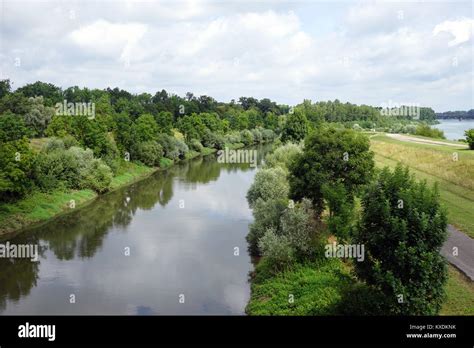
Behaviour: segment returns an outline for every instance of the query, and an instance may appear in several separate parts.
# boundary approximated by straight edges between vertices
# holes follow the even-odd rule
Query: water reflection
[[[36,263],[23,259],[0,259],[0,313],[5,314],[242,314],[248,298],[247,275],[252,266],[246,251],[245,237],[251,217],[245,198],[246,192],[256,172],[247,164],[219,164],[212,155],[184,163],[152,176],[143,181],[101,197],[86,207],[10,238],[11,243],[40,245],[40,261]],[[76,303],[69,303],[70,293],[75,295]],[[179,295],[185,295],[185,303],[179,303]],[[236,246],[240,251],[240,256],[233,256]],[[262,156],[269,148],[259,148]],[[128,257],[125,250],[131,251]]]

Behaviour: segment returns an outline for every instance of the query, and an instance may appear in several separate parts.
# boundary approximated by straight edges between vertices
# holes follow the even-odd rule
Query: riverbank
[[[59,189],[51,192],[44,192],[36,191],[25,198],[13,203],[8,203],[0,205],[0,236],[4,237],[30,227],[44,223],[59,216],[66,214],[83,207],[91,203],[101,195],[89,189],[77,190],[63,190]],[[166,158],[162,158],[161,166],[152,168],[144,165],[130,162],[125,162],[119,172],[112,180],[108,193],[142,180],[158,171],[164,171],[176,164],[196,158],[200,156],[207,156],[216,152],[216,149],[204,148],[202,152],[190,151],[187,155],[185,159],[175,162]],[[243,147],[243,144],[235,144],[234,148]]]

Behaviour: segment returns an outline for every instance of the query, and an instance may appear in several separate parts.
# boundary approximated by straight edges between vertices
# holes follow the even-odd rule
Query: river
[[[445,136],[448,140],[452,140],[465,139],[464,131],[470,129],[474,129],[474,120],[464,120],[460,121],[456,119],[454,120],[442,119],[438,119],[439,124],[432,126],[439,129],[444,132]]]
[[[25,231],[1,242],[6,243],[39,245],[40,255],[38,263],[27,259],[0,259],[0,314],[18,315],[55,314],[180,315],[243,314],[250,294],[248,276],[253,267],[245,239],[252,216],[245,197],[257,170],[248,164],[219,164],[213,155],[180,164],[127,187],[102,196],[86,207]],[[269,149],[268,145],[258,149],[259,161]]]

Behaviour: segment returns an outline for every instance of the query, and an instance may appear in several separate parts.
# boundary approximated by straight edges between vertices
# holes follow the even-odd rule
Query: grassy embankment
[[[364,299],[354,297],[354,291],[363,287],[351,273],[352,266],[339,260],[331,260],[327,263],[298,265],[275,276],[269,276],[265,269],[265,265],[259,264],[252,285],[251,298],[247,307],[247,313],[253,315],[319,315],[342,314],[347,310],[353,314],[367,314],[352,312],[355,304],[350,302]],[[371,137],[372,149],[375,153],[376,164],[380,167],[386,166],[394,167],[398,161],[408,166],[418,179],[425,179],[430,183],[438,182],[442,204],[446,207],[449,215],[449,222],[461,229],[472,237],[474,232],[474,152],[469,152],[456,142],[447,142],[450,146],[428,145],[398,141],[383,135]],[[449,266],[449,276],[445,289],[447,298],[440,312],[441,315],[474,315],[474,284],[453,267]],[[453,161],[453,152],[458,153],[458,161]],[[288,300],[291,293],[294,298],[293,304]],[[347,304],[352,308],[342,308]]]
[[[459,142],[441,140],[447,145],[430,145],[396,140],[382,134],[371,137],[371,148],[375,154],[375,160],[378,167],[388,166],[392,168],[399,162],[409,167],[411,172],[419,179],[425,180],[430,184],[438,183],[441,202],[448,213],[448,221],[474,239],[474,152],[467,149],[464,144]],[[440,314],[448,315],[474,315],[474,284],[456,269],[449,265],[449,278],[446,287],[447,299]],[[457,153],[457,162],[454,159],[453,153]],[[430,138],[416,136],[421,139],[428,139]],[[431,139],[439,141],[441,139]]]
[[[13,232],[34,224],[41,223],[60,215],[70,212],[71,208],[70,202],[74,199],[74,209],[82,207],[93,201],[99,194],[89,189],[79,190],[59,189],[51,192],[45,192],[35,191],[31,193],[23,199],[13,203],[0,205],[0,235],[2,235]],[[140,180],[150,175],[158,170],[163,170],[175,164],[172,159],[162,158],[160,162],[160,168],[151,168],[143,165],[130,162],[124,163],[117,174],[112,180],[110,187],[110,191],[112,191]],[[204,148],[202,153],[191,151],[186,155],[186,160],[215,153],[216,149]],[[48,138],[32,139],[31,146],[35,151],[39,151]]]

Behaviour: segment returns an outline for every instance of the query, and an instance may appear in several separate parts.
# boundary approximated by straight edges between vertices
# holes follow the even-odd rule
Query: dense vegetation
[[[184,98],[161,91],[153,96],[145,93],[137,95],[116,88],[103,90],[71,87],[64,90],[51,84],[39,82],[26,85],[12,92],[9,80],[2,80],[0,87],[0,202],[13,202],[34,191],[48,192],[56,188],[73,189],[91,189],[99,193],[106,192],[110,187],[113,177],[127,170],[126,162],[136,162],[151,167],[167,167],[173,162],[194,157],[200,154],[208,154],[225,146],[233,148],[272,141],[280,130],[279,118],[289,110],[287,106],[277,104],[267,99],[241,98],[238,103],[219,103],[209,96],[196,97],[189,92]],[[77,109],[84,104],[93,105],[93,109]],[[39,142],[39,147],[30,146]]]
[[[446,264],[438,252],[446,236],[446,214],[440,206],[436,188],[430,188],[423,182],[416,182],[401,165],[392,172],[387,168],[381,171],[374,170],[373,154],[369,149],[369,139],[356,131],[319,124],[305,137],[304,146],[288,143],[275,149],[267,158],[264,167],[256,175],[247,197],[254,214],[254,221],[247,236],[251,253],[262,257],[253,275],[252,296],[247,309],[248,314],[300,314],[406,314],[413,315],[438,313],[444,298],[444,287],[447,277]],[[363,258],[357,260],[349,255],[327,255],[327,246],[333,244],[365,247]]]
[[[441,113],[436,113],[436,117],[440,119],[474,119],[474,109],[471,109],[467,111],[449,111]]]

